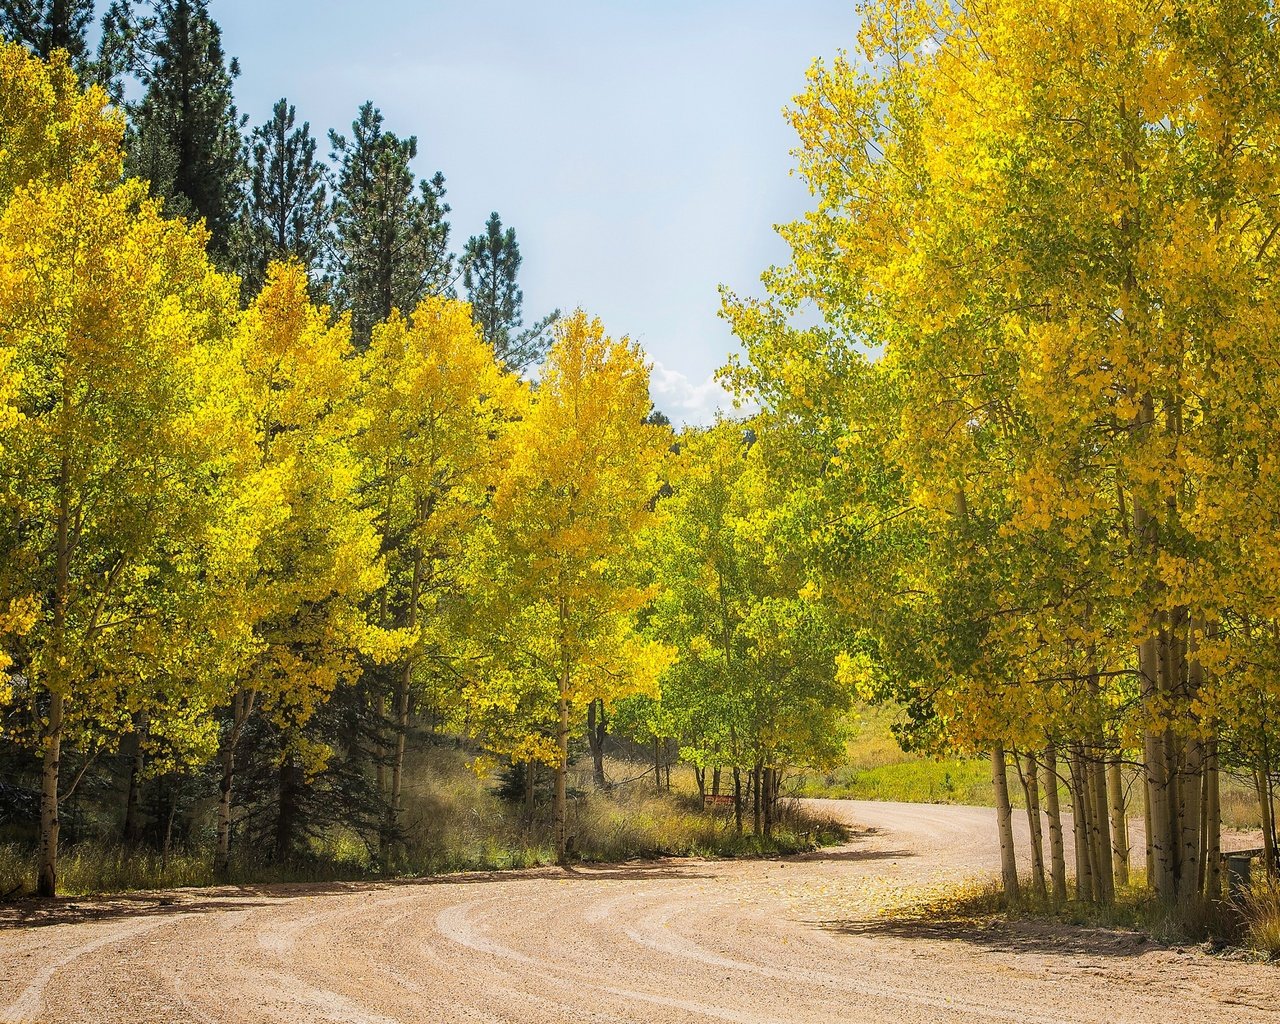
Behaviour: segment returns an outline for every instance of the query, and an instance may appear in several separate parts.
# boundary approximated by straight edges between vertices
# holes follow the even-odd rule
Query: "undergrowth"
[[[413,776],[424,781],[405,790],[405,841],[389,851],[378,851],[352,832],[340,830],[313,841],[304,856],[281,864],[256,859],[251,851],[235,850],[229,881],[235,884],[344,881],[525,868],[555,863],[554,835],[549,806],[541,803],[530,818],[521,807],[496,797],[489,782],[474,775],[463,752],[438,749],[423,753]],[[806,814],[796,805],[786,803],[770,837],[751,836],[749,816],[744,835],[737,832],[732,813],[705,811],[692,788],[692,774],[676,771],[671,792],[640,781],[601,792],[589,788],[589,779],[575,776],[568,816],[575,861],[602,863],[668,856],[735,857],[789,854],[845,841],[846,831],[838,824]],[[202,846],[168,855],[107,844],[83,843],[66,847],[59,857],[59,892],[73,896],[214,885],[213,850]],[[0,843],[0,899],[26,895],[34,889],[35,857],[29,845]],[[637,773],[634,765],[612,765],[612,777],[628,778]]]
[[[1024,879],[1019,899],[1010,905],[999,882],[991,881],[968,883],[931,896],[895,916],[937,923],[943,922],[980,924],[999,917],[1015,921],[1051,920],[1079,927],[1135,932],[1163,945],[1206,944],[1213,952],[1232,947],[1251,950],[1271,960],[1280,960],[1280,881],[1262,879],[1232,899],[1200,900],[1189,906],[1176,907],[1157,898],[1147,887],[1140,871],[1127,886],[1118,887],[1114,902],[1105,904],[1071,899],[1060,903],[1033,890],[1029,879]]]

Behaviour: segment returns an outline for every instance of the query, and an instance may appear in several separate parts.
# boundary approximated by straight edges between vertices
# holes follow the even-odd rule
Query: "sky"
[[[210,10],[223,29],[226,51],[241,62],[236,102],[254,125],[266,120],[276,99],[287,96],[322,139],[332,126],[346,132],[361,102],[372,99],[383,112],[389,130],[419,138],[418,173],[445,175],[455,251],[496,211],[517,233],[524,262],[521,273],[526,323],[554,309],[582,308],[602,319],[608,332],[640,341],[651,361],[654,403],[678,423],[707,423],[732,404],[713,377],[737,344],[719,315],[718,286],[758,294],[760,272],[788,255],[772,226],[798,217],[811,203],[802,181],[790,175],[794,137],[781,111],[801,89],[811,60],[855,45],[856,17],[852,0],[547,0],[413,3],[389,0],[211,0]]]

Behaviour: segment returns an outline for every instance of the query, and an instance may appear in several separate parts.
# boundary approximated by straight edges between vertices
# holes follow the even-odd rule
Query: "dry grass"
[[[76,896],[209,885],[213,883],[212,854],[175,853],[165,860],[157,853],[96,844],[80,844],[63,851],[58,860],[58,886],[60,894]],[[24,895],[34,891],[36,860],[29,848],[16,844],[0,845],[0,897]]]
[[[1250,831],[1261,828],[1261,814],[1256,792],[1251,784],[1227,775],[1222,774],[1220,786],[1220,801],[1223,826],[1227,828]]]
[[[391,876],[422,876],[461,871],[521,868],[555,863],[555,846],[549,807],[541,804],[530,821],[521,808],[494,795],[491,781],[477,777],[465,752],[442,746],[417,752],[410,763],[405,794],[406,841],[386,865],[355,833],[339,830],[313,842],[307,858],[289,865],[260,863],[247,851],[233,860],[231,881],[245,883],[339,881]],[[676,768],[671,792],[654,788],[651,778],[597,793],[580,771],[572,778],[569,826],[577,859],[596,863],[666,856],[756,856],[797,852],[843,841],[846,831],[839,825],[807,816],[794,806],[786,807],[770,839],[737,834],[731,814],[706,812],[698,801],[691,769]],[[64,850],[59,860],[59,890],[74,896],[213,885],[213,849],[201,848],[175,853],[165,860],[155,853],[84,843]],[[29,894],[34,889],[35,859],[29,847],[0,844],[0,898]],[[623,780],[643,773],[643,765],[610,764],[610,777]]]
[[[1244,894],[1241,903],[1246,945],[1273,960],[1280,959],[1280,881],[1273,879],[1264,879],[1254,883]]]
[[[609,779],[635,780],[602,793],[591,789],[589,777],[581,768],[572,773],[568,828],[576,855],[583,861],[606,862],[662,856],[745,856],[795,852],[842,841],[845,831],[836,824],[808,817],[795,807],[786,805],[770,839],[737,834],[731,814],[706,812],[698,802],[692,770],[681,765],[672,770],[672,791],[655,787],[641,765],[613,761],[606,767]],[[489,783],[476,777],[467,766],[467,755],[444,747],[425,751],[414,775],[423,781],[405,791],[409,838],[398,870],[417,873],[533,866],[554,863],[554,837],[549,807],[541,806],[530,821],[520,807],[493,796]]]
[[[1165,945],[1208,942],[1211,948],[1217,949],[1244,944],[1280,956],[1280,888],[1271,889],[1255,898],[1256,911],[1224,901],[1200,900],[1189,906],[1175,907],[1156,898],[1146,886],[1142,871],[1133,874],[1129,885],[1118,888],[1114,903],[1100,904],[1069,899],[1062,904],[1036,894],[1028,878],[1023,878],[1019,901],[1010,906],[998,881],[983,881],[952,887],[912,906],[910,916],[923,921],[981,925],[997,918],[1013,921],[1052,921],[1076,927],[1138,933]],[[1273,953],[1260,944],[1268,938],[1277,944]],[[1254,938],[1254,921],[1259,924],[1258,938]]]

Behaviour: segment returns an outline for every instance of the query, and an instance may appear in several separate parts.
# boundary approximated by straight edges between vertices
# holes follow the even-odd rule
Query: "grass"
[[[891,731],[902,712],[888,705],[860,707],[856,732],[847,744],[845,761],[829,773],[802,775],[793,780],[788,788],[796,796],[807,797],[994,806],[994,790],[986,758],[936,758],[902,751]],[[1224,774],[1221,779],[1222,823],[1228,829],[1253,830],[1261,827],[1259,806],[1252,784]],[[1010,800],[1016,807],[1026,806],[1016,775],[1010,771]],[[1133,805],[1141,810],[1141,795],[1130,782]],[[1064,786],[1061,794],[1065,807],[1071,801]]]
[[[1244,948],[1273,961],[1280,960],[1280,881],[1264,878],[1232,900],[1201,900],[1188,907],[1174,908],[1154,897],[1139,870],[1127,886],[1119,887],[1113,904],[1097,904],[1072,900],[1059,904],[1034,892],[1028,879],[1023,879],[1020,901],[1010,906],[998,881],[974,882],[952,887],[890,912],[891,918],[978,927],[997,918],[1014,921],[1055,921],[1072,926],[1139,933],[1163,945],[1207,943],[1210,949]]]
[[[902,751],[891,731],[900,714],[897,709],[886,706],[864,706],[859,710],[857,730],[847,745],[845,760],[840,766],[825,774],[811,774],[798,777],[789,788],[796,796],[908,802],[963,804],[991,806],[994,800],[989,764],[985,759],[953,758],[934,758]],[[1018,797],[1016,785],[1011,787],[1011,796]]]
[[[463,752],[442,746],[416,752],[406,774],[413,782],[404,790],[406,842],[386,868],[380,865],[374,852],[355,834],[341,830],[313,843],[306,859],[288,864],[265,864],[242,853],[233,859],[230,881],[236,883],[321,882],[527,868],[555,863],[555,845],[549,806],[541,806],[530,821],[520,808],[493,795],[490,782],[474,775]],[[787,854],[843,842],[847,835],[840,825],[806,814],[795,805],[786,803],[770,838],[736,834],[732,814],[707,812],[697,798],[691,769],[675,769],[671,793],[640,781],[605,792],[594,791],[580,772],[572,777],[569,829],[577,859],[584,862],[612,862],[668,856],[735,857]],[[164,861],[159,854],[87,842],[67,848],[59,857],[59,891],[68,897],[213,885],[213,849],[178,851]],[[0,843],[0,897],[30,894],[34,887],[35,859],[29,845]],[[610,765],[610,778],[632,778],[643,768],[621,763]]]
[[[915,905],[899,916],[924,921],[979,925],[1001,916],[1007,920],[1050,920],[1073,926],[1138,932],[1166,945],[1210,941],[1220,945],[1240,942],[1242,921],[1240,909],[1229,903],[1205,901],[1175,913],[1168,905],[1154,898],[1141,876],[1132,879],[1130,886],[1118,887],[1114,903],[1098,904],[1070,899],[1061,904],[1035,893],[1028,879],[1023,879],[1021,898],[1010,906],[998,881],[973,882],[953,888]]]
[[[1280,959],[1280,881],[1273,879],[1263,879],[1253,884],[1243,897],[1241,907],[1244,920],[1246,945],[1272,960]]]
[[[579,794],[570,804],[568,828],[577,858],[585,862],[611,862],[665,856],[758,856],[790,853],[843,841],[845,834],[840,826],[805,814],[793,805],[786,805],[770,839],[737,834],[731,814],[707,812],[698,800],[691,768],[674,769],[672,792],[658,791],[650,781],[635,781],[603,793],[590,789],[589,778],[580,770],[571,774],[570,788]],[[410,837],[400,869],[415,874],[537,866],[554,862],[554,835],[548,807],[542,806],[532,821],[525,819],[521,808],[499,799],[466,768],[464,754],[443,747],[426,751],[412,775],[423,781],[406,791],[405,804]],[[613,761],[606,768],[610,779],[629,779],[641,774],[642,766]]]

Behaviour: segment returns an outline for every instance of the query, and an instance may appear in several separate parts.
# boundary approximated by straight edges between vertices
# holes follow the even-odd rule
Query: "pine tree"
[[[326,167],[315,158],[317,144],[307,121],[297,126],[295,108],[282,98],[274,107],[272,118],[252,132],[249,184],[239,232],[240,270],[247,294],[256,294],[265,282],[270,262],[296,260],[311,271],[316,267],[322,254],[329,216]]]
[[[370,101],[361,107],[349,138],[331,131],[333,158],[339,165],[332,210],[335,233],[330,282],[338,307],[351,311],[354,341],[362,348],[368,345],[374,325],[389,318],[392,310],[413,310],[425,296],[447,294],[451,286],[452,258],[448,251],[449,226],[443,174],[438,172],[429,180],[416,181],[411,164],[418,154],[416,137],[400,138],[384,128],[383,116]]]
[[[138,18],[128,3],[113,4],[106,17],[100,55],[105,75],[132,74],[145,88],[143,99],[130,107],[127,172],[150,180],[153,194],[165,198],[167,213],[203,219],[210,234],[209,253],[222,265],[230,262],[233,232],[241,207],[246,174],[242,121],[238,115],[231,90],[240,70],[236,61],[225,58],[219,27],[208,13],[207,0],[156,0],[152,15]],[[113,90],[119,99],[119,81]]]
[[[35,54],[47,60],[57,48],[67,51],[78,74],[84,77],[88,71],[86,31],[93,17],[94,9],[93,0],[0,0],[0,35],[26,46]]]
[[[521,331],[523,294],[517,283],[522,258],[514,229],[509,227],[504,230],[498,212],[492,212],[483,235],[471,236],[465,245],[463,261],[463,282],[476,321],[498,358],[512,370],[518,372],[542,361],[549,347],[552,338],[547,329],[559,314],[558,310],[526,330]]]

